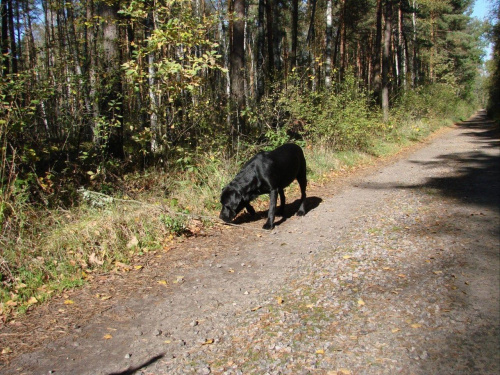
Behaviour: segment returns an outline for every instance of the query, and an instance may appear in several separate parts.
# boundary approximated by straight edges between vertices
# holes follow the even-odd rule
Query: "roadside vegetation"
[[[301,110],[307,109],[311,117],[306,120],[297,140],[293,121],[286,127],[278,129],[266,128],[260,144],[241,144],[238,155],[230,154],[221,147],[207,150],[197,149],[184,152],[166,169],[153,166],[146,171],[126,173],[116,180],[109,181],[103,176],[102,180],[73,192],[79,204],[66,208],[44,208],[31,204],[25,184],[15,185],[11,192],[1,240],[2,250],[0,267],[2,275],[1,310],[3,319],[11,318],[44,301],[54,293],[81,285],[94,274],[118,269],[148,252],[167,251],[177,236],[193,236],[203,227],[209,227],[217,222],[220,190],[235,175],[242,163],[259,150],[270,149],[289,141],[294,141],[303,146],[308,164],[308,178],[310,182],[322,183],[332,178],[335,172],[368,163],[375,158],[397,153],[401,148],[424,139],[437,129],[465,119],[478,107],[479,103],[467,103],[456,98],[447,85],[437,85],[402,98],[391,114],[390,121],[382,122],[381,114],[371,108],[369,96],[353,87],[345,88],[353,91],[343,99],[342,108],[335,109],[337,94],[327,94],[314,102],[322,104],[301,103]],[[273,110],[293,111],[298,104],[288,92],[282,94]],[[272,110],[263,106],[261,113]],[[325,101],[327,111],[321,111]],[[43,193],[50,196],[50,190]]]
[[[473,111],[486,105],[488,83],[480,71],[488,23],[473,19],[466,14],[473,1],[399,1],[385,0],[297,2],[231,1],[210,3],[175,0],[160,4],[137,1],[48,1],[42,6],[27,0],[1,2],[0,147],[0,319],[7,321],[65,289],[80,286],[96,274],[122,268],[149,252],[168,250],[176,237],[194,235],[217,221],[220,191],[247,159],[260,150],[268,150],[289,141],[302,145],[306,154],[309,181],[325,182],[337,171],[388,155],[424,138],[438,128],[467,118]]]

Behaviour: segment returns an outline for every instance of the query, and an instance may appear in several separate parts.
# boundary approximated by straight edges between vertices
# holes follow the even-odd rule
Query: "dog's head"
[[[240,211],[244,208],[246,203],[243,197],[240,192],[235,189],[231,186],[227,186],[223,189],[220,200],[222,207],[219,217],[224,221],[228,222],[232,221]]]

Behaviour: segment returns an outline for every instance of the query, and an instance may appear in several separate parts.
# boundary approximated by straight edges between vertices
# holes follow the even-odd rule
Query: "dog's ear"
[[[242,195],[241,194],[238,190],[232,190],[230,196],[230,198],[231,206],[235,209],[239,206],[243,199]]]

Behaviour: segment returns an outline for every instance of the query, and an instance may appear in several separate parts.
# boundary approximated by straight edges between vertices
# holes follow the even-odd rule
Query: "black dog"
[[[242,169],[230,183],[223,189],[220,200],[222,205],[220,218],[226,222],[231,222],[244,207],[253,216],[255,211],[249,202],[261,194],[270,193],[270,203],[267,222],[263,225],[263,229],[272,229],[274,225],[278,192],[281,204],[278,213],[282,215],[284,213],[285,201],[284,189],[296,179],[300,185],[301,195],[301,203],[297,215],[301,216],[305,215],[305,205],[307,180],[306,175],[306,162],[302,149],[296,144],[285,144],[270,152],[260,152],[244,165]]]

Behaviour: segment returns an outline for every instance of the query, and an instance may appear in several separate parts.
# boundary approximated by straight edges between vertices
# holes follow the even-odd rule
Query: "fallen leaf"
[[[167,285],[167,281],[165,280],[160,280],[156,282],[159,284],[162,285]]]
[[[349,259],[352,257],[349,255],[345,255],[344,254],[343,259]]]
[[[107,340],[112,339],[113,336],[111,334],[107,334],[103,336],[103,339]]]
[[[2,355],[13,353],[13,350],[11,348],[7,347],[6,347],[3,349],[2,350],[1,354],[4,354]]]
[[[6,305],[10,307],[14,307],[18,305],[18,303],[14,301],[10,300],[6,302]]]
[[[212,344],[214,343],[214,339],[206,339],[204,343],[201,345],[207,345]]]
[[[438,275],[443,273],[443,271],[437,270],[438,271],[433,271],[434,274]]]
[[[360,298],[357,302],[359,306],[364,306],[365,304],[365,302],[361,299]]]
[[[135,271],[136,270],[139,270],[143,268],[143,266],[141,265],[138,265],[134,266]]]
[[[132,268],[131,266],[121,262],[118,262],[118,261],[114,264],[118,267],[123,269],[127,271],[131,269]]]
[[[347,369],[343,368],[342,368],[338,370],[338,374],[339,373],[343,375],[350,375],[351,373],[351,371]]]
[[[307,304],[306,307],[308,308],[312,308],[316,305],[312,304]]]
[[[104,261],[98,258],[96,254],[94,253],[92,253],[89,257],[89,263],[99,265],[99,266],[104,264]]]
[[[34,304],[38,303],[38,301],[36,297],[31,297],[28,301],[27,303],[31,305]]]
[[[317,351],[316,349],[316,354],[323,354],[326,352],[322,349],[318,349]]]
[[[262,306],[258,306],[251,309],[252,313],[254,311],[256,311],[262,308]]]
[[[128,242],[126,246],[129,250],[130,249],[137,246],[139,242],[136,236],[133,236],[129,242]]]
[[[422,326],[421,324],[415,323],[410,325],[412,326],[410,327],[417,329],[417,328],[421,328]]]
[[[401,278],[406,278],[406,275],[404,274],[398,274],[397,276]]]
[[[400,331],[400,329],[399,328],[395,328],[391,330],[392,333],[396,333]]]
[[[74,301],[69,299],[68,299],[64,301],[65,306],[66,305],[70,305],[74,304]]]
[[[277,297],[276,299],[278,304],[282,304],[284,303],[284,299],[281,297]]]

